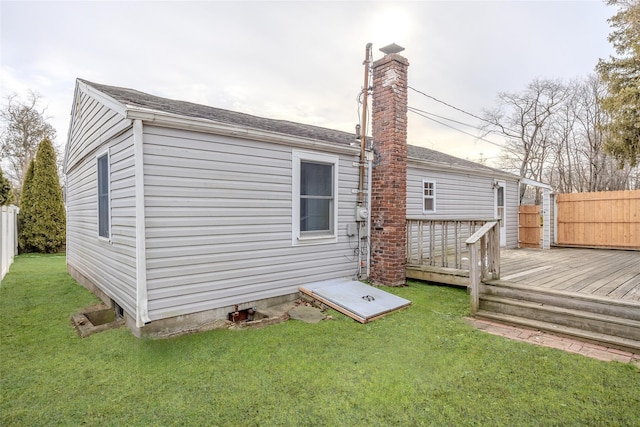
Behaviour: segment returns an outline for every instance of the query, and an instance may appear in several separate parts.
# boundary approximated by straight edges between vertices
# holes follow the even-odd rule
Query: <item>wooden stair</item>
[[[491,281],[480,285],[479,300],[479,309],[475,316],[482,318],[549,332],[640,354],[640,304],[631,302],[543,288],[536,288],[500,281]]]

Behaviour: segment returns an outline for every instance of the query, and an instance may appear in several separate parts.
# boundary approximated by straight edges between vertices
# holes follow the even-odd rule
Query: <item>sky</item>
[[[383,56],[379,49],[394,42],[407,49],[400,54],[409,59],[409,86],[465,111],[480,116],[497,105],[498,92],[521,92],[535,77],[569,80],[592,74],[599,59],[615,53],[606,38],[611,31],[607,20],[616,10],[599,0],[565,1],[417,1],[409,2],[319,1],[14,1],[0,0],[0,100],[3,106],[11,93],[25,99],[29,90],[38,92],[57,132],[56,145],[65,146],[76,77],[99,83],[130,88],[168,98],[184,100],[261,116],[298,122],[352,132],[359,121],[357,98],[363,87],[365,47],[371,41],[375,60]],[[410,89],[408,106],[470,125],[445,122],[472,135],[468,135],[409,112],[408,119],[408,143],[434,149],[459,157],[495,165],[503,140],[494,134],[488,137],[494,144],[478,140],[480,121]]]

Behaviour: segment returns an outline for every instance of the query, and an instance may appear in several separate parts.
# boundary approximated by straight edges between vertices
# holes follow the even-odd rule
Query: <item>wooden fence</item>
[[[524,248],[541,248],[541,230],[540,205],[521,205],[519,208],[519,235],[518,237],[519,247]]]
[[[575,246],[632,249],[640,250],[640,190],[565,194],[560,194],[556,196],[557,222],[557,244],[563,246]]]
[[[14,257],[18,253],[17,234],[17,216],[19,209],[15,206],[0,206],[0,281],[4,277],[13,261]]]

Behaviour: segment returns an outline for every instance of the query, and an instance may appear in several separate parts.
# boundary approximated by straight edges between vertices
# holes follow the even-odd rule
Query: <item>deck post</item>
[[[478,257],[477,242],[474,243],[469,246],[470,252],[470,265],[469,270],[470,284],[471,306],[471,314],[474,315],[476,314],[479,308],[479,294],[480,272],[478,269]]]
[[[492,279],[495,280],[501,279],[500,278],[500,227],[494,227],[495,233],[492,243],[492,256],[491,254],[492,264],[491,269],[492,275]]]
[[[479,297],[480,285],[482,280],[488,278],[490,268],[492,276],[494,273],[492,267],[494,262],[493,257],[495,253],[495,247],[499,248],[499,234],[495,232],[499,225],[499,221],[495,220],[486,223],[470,237],[465,241],[470,251],[469,282],[471,298],[471,312],[474,316],[479,309]],[[478,244],[480,244],[480,260],[478,260]],[[485,261],[487,254],[491,259]]]
[[[480,239],[480,258],[479,262],[480,266],[480,275],[481,279],[486,279],[488,273],[487,250],[487,235],[482,235]]]
[[[418,230],[418,262],[420,265],[423,263],[424,255],[424,243],[423,245],[424,237],[424,224],[422,220],[419,220],[417,224]]]

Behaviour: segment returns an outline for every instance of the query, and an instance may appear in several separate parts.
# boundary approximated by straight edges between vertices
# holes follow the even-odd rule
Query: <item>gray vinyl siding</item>
[[[494,218],[494,199],[492,186],[493,178],[489,177],[479,177],[468,174],[451,173],[419,168],[409,165],[407,172],[407,217],[468,219]],[[423,213],[422,185],[423,180],[436,181],[436,212]]]
[[[81,162],[88,156],[93,154],[102,147],[105,141],[111,138],[130,126],[132,122],[124,118],[115,112],[81,91],[77,93],[75,113],[70,131],[69,144],[66,155],[67,172],[72,171],[76,164]]]
[[[506,240],[506,246],[509,248],[518,248],[518,233],[519,217],[518,213],[519,207],[519,181],[515,180],[506,180],[505,195],[506,217],[507,224],[506,233],[507,233]]]
[[[494,191],[492,187],[494,180],[505,181],[506,230],[507,234],[506,243],[507,247],[517,247],[518,240],[518,203],[517,180],[507,180],[503,177],[493,177],[461,172],[448,172],[429,169],[428,166],[421,167],[409,164],[407,170],[407,217],[414,218],[437,219],[486,219],[494,217]],[[423,180],[436,182],[436,212],[423,212],[423,205],[422,190]]]
[[[86,104],[81,116],[73,117],[72,135],[69,141],[67,165],[67,263],[90,280],[128,312],[134,315],[136,304],[136,269],[134,159],[132,130],[118,131],[118,135],[106,141],[100,136],[128,126],[128,121],[122,119],[118,122],[115,115],[87,97],[81,97]],[[111,239],[98,238],[97,183],[97,156],[109,150],[110,186],[110,217]]]
[[[351,248],[357,243],[346,237],[346,224],[353,221],[356,197],[350,190],[357,187],[358,169],[352,166],[353,156],[341,156],[338,169],[339,189],[338,200],[338,243],[292,247],[292,147],[274,144],[157,127],[144,126],[144,157],[147,281],[150,319],[154,320],[294,293],[303,284],[332,278],[352,276],[358,267]]]

